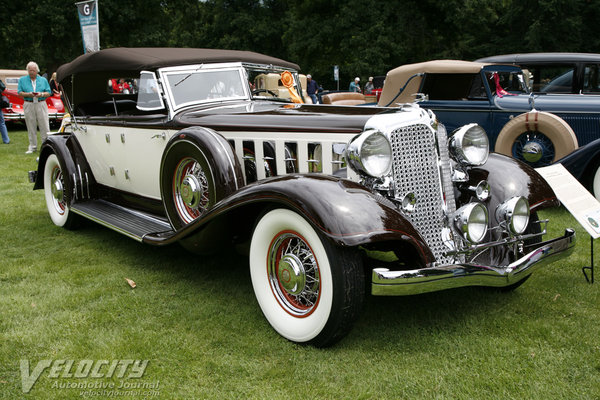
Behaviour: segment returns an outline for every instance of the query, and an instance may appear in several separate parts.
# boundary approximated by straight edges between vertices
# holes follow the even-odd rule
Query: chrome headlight
[[[529,223],[530,210],[528,202],[525,197],[513,197],[499,206],[496,211],[496,217],[499,222],[505,221],[510,231],[514,234],[518,235],[524,233]]]
[[[465,205],[456,211],[454,219],[456,228],[460,231],[466,240],[472,243],[478,243],[483,240],[487,231],[488,219],[488,215],[486,207],[479,203],[470,203]]]
[[[462,164],[478,166],[484,164],[487,160],[489,153],[489,142],[485,129],[474,123],[460,127],[454,131],[449,141],[449,148],[450,152],[458,162]]]
[[[380,178],[390,173],[392,162],[392,150],[390,142],[384,134],[376,130],[369,130],[364,132],[350,143],[346,151],[346,158],[350,166],[359,173],[363,173],[376,178]]]

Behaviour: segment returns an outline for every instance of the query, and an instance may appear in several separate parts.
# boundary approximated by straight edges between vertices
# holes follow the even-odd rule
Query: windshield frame
[[[273,97],[269,96],[253,95],[251,89],[249,80],[252,72],[261,72],[266,74],[271,73],[280,74],[285,71],[289,71],[292,75],[294,80],[294,87],[302,97],[302,87],[300,77],[296,70],[275,65],[270,65],[236,62],[224,63],[198,64],[179,66],[174,66],[161,68],[157,71],[166,101],[172,115],[184,108],[213,103],[248,101],[252,100],[257,101],[271,101],[291,103],[291,98],[285,97]],[[190,74],[190,75],[203,73],[209,71],[234,71],[238,72],[242,83],[243,95],[225,97],[200,99],[179,103],[176,100],[172,85],[185,83],[189,76],[186,76],[182,79],[173,79],[173,75]]]
[[[524,71],[520,68],[516,66],[508,65],[487,65],[482,68],[482,76],[485,77],[484,81],[487,89],[492,97],[496,95],[495,87],[490,86],[491,84],[489,80],[491,74],[496,73],[502,74],[505,73],[516,74],[521,90],[514,90],[510,88],[505,88],[503,85],[502,88],[512,95],[528,95],[530,92],[529,87],[527,83]]]
[[[187,107],[209,103],[246,100],[250,99],[249,85],[245,84],[245,73],[241,63],[215,63],[213,64],[200,64],[170,67],[162,68],[158,70],[161,80],[162,85],[169,108],[174,112]],[[217,98],[200,98],[193,100],[179,103],[176,100],[172,85],[185,84],[187,79],[194,74],[201,74],[209,72],[218,72],[236,71],[239,76],[243,93],[239,95],[221,97]],[[173,79],[174,75],[189,74],[182,79],[178,78]]]

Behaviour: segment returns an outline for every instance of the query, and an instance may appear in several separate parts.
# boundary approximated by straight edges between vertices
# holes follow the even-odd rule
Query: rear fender
[[[66,135],[50,135],[44,143],[40,152],[37,175],[33,190],[44,189],[44,170],[47,159],[51,154],[56,154],[62,169],[64,173],[68,196],[67,200],[69,204],[76,200],[81,200],[96,197],[96,182],[89,166],[83,154],[82,150],[74,136]]]

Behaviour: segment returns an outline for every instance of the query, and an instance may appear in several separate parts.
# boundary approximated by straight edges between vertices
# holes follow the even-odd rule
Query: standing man
[[[4,144],[8,144],[11,142],[10,141],[5,123],[5,119],[4,118],[3,113],[0,109],[0,133],[2,137],[2,140]],[[5,84],[0,80],[0,95],[3,95],[2,94],[6,88]],[[10,106],[6,104],[2,104],[5,102],[4,101],[1,97],[0,100],[0,107],[7,107]]]
[[[368,95],[372,94],[373,88],[374,90],[373,77],[369,77],[369,79],[367,83],[365,85],[365,89],[364,87],[365,93],[363,94],[368,94]]]
[[[308,95],[311,99],[313,104],[318,104],[318,100],[316,94],[318,91],[318,86],[317,82],[313,80],[311,75],[309,74],[305,77],[307,77],[307,93]]]
[[[51,90],[48,81],[43,77],[38,75],[39,69],[38,64],[32,61],[27,64],[27,69],[28,75],[20,78],[18,82],[18,95],[24,98],[24,115],[29,137],[29,147],[25,154],[30,154],[37,151],[37,130],[39,126],[42,142],[46,140],[47,134],[49,127],[48,108],[45,99],[51,95]]]
[[[360,93],[361,91],[359,83],[360,81],[359,77],[356,77],[353,82],[350,83],[349,87],[349,91],[352,92],[356,92]]]

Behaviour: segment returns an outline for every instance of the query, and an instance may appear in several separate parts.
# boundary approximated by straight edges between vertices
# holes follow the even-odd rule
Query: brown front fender
[[[214,221],[230,213],[255,213],[254,219],[259,217],[258,212],[269,208],[282,207],[291,209],[301,214],[327,237],[337,244],[343,246],[358,246],[372,243],[400,241],[408,243],[414,247],[425,264],[434,261],[432,253],[421,236],[411,224],[390,201],[367,190],[361,185],[347,180],[329,176],[314,174],[307,175],[288,175],[269,179],[244,187],[221,201],[201,218],[177,232],[174,236],[167,239],[153,236],[144,237],[145,241],[154,244],[164,244],[190,237]]]

